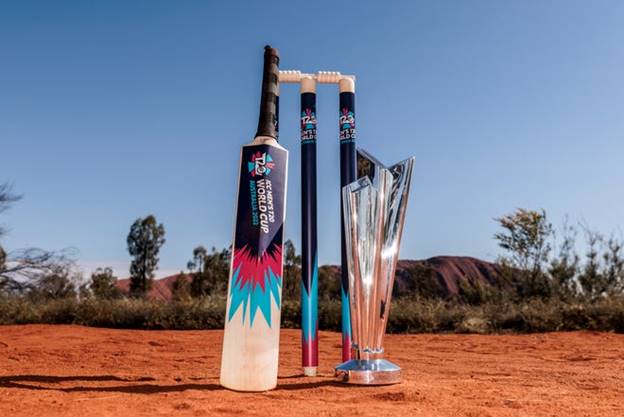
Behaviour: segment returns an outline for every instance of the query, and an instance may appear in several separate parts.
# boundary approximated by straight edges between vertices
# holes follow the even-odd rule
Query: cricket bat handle
[[[271,137],[278,140],[278,106],[279,84],[279,55],[278,50],[267,45],[265,46],[263,75],[261,99],[259,122],[256,137],[263,136]]]

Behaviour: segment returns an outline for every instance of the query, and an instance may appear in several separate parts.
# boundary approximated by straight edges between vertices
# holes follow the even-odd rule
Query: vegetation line
[[[622,239],[615,236],[605,237],[584,225],[572,226],[565,224],[557,231],[549,221],[545,211],[519,209],[496,220],[501,228],[494,236],[503,253],[494,264],[479,261],[472,264],[469,273],[456,264],[458,271],[452,283],[439,269],[426,262],[406,262],[395,285],[388,328],[388,332],[538,332],[583,329],[624,332],[624,256]],[[62,324],[69,323],[93,326],[157,329],[223,329],[231,251],[227,248],[207,250],[202,246],[195,247],[186,268],[168,288],[153,287],[160,249],[165,242],[165,229],[152,214],[132,223],[126,242],[131,257],[130,282],[124,287],[107,267],[96,270],[86,282],[75,272],[74,263],[67,252],[56,253],[30,248],[7,252],[0,246],[0,324],[41,323]],[[291,241],[286,241],[284,255],[282,325],[288,328],[297,328],[300,322],[300,287],[301,259]],[[324,266],[319,269],[319,329],[340,331],[340,275],[338,267]],[[19,199],[8,185],[0,185],[0,214]],[[578,255],[576,239],[580,233],[585,239],[585,253]],[[154,301],[152,293],[156,293],[166,301]]]

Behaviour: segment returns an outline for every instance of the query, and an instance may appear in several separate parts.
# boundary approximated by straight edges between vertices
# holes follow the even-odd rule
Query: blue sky
[[[184,268],[195,245],[225,247],[231,239],[239,146],[252,140],[257,121],[263,45],[269,43],[281,50],[281,69],[332,70],[356,74],[359,145],[389,163],[414,154],[416,162],[401,257],[418,258],[447,254],[494,259],[499,252],[491,237],[497,228],[492,219],[518,207],[545,208],[556,225],[566,216],[608,233],[624,227],[623,167],[624,157],[624,3],[617,1],[503,1],[310,2],[105,1],[25,1],[0,4],[0,182],[9,181],[24,198],[0,219],[11,231],[1,242],[8,250],[32,245],[54,250],[73,246],[84,268],[112,265],[124,276],[129,259],[124,239],[135,218],[151,213],[166,225],[167,241],[161,252],[161,275]],[[321,263],[338,263],[339,190],[337,92],[334,86],[320,86],[318,107],[319,135],[319,238]],[[286,234],[298,245],[300,237],[299,192],[298,90],[285,84],[281,97],[281,142],[291,151]]]

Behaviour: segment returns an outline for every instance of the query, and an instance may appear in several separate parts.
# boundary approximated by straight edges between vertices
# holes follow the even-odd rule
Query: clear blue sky
[[[334,70],[357,74],[357,112],[359,144],[388,163],[413,155],[417,160],[401,256],[410,259],[446,254],[494,259],[499,252],[491,237],[497,228],[492,219],[517,207],[545,208],[556,225],[567,214],[607,233],[624,227],[624,1],[527,1],[285,2],[131,1],[41,1],[3,2],[0,6],[0,182],[8,181],[25,197],[0,219],[11,232],[1,243],[9,249],[28,246],[56,249],[74,246],[84,267],[114,265],[123,276],[128,257],[125,240],[131,222],[151,212],[166,225],[167,241],[161,252],[161,273],[183,269],[195,245],[224,247],[231,239],[239,146],[252,140],[257,121],[263,45],[268,43],[280,49],[283,69]],[[320,262],[335,263],[339,257],[339,192],[337,92],[334,86],[319,87],[319,162]],[[281,141],[291,151],[286,235],[300,245],[299,190],[298,89],[288,84],[281,89]]]

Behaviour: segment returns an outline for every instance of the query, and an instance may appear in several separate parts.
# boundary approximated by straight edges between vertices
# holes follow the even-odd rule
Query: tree
[[[578,255],[575,251],[575,247],[577,230],[568,224],[566,219],[562,229],[562,241],[558,248],[557,253],[551,261],[547,271],[555,291],[561,300],[569,300],[578,296],[577,274],[578,274],[580,260]]]
[[[94,297],[101,299],[117,299],[122,297],[122,292],[117,285],[117,278],[113,273],[112,269],[107,267],[108,268],[97,268],[91,275],[91,280],[89,287]]]
[[[6,210],[10,207],[13,202],[17,201],[20,197],[13,194],[12,191],[11,186],[7,184],[0,184],[0,214]],[[7,254],[2,246],[0,244],[0,274],[6,269]],[[0,226],[0,238],[6,231]],[[0,290],[2,287],[3,277],[0,275]]]
[[[203,246],[200,245],[193,249],[193,257],[187,264],[187,268],[192,272],[196,272],[201,274],[205,268],[205,262],[207,255],[207,249]],[[213,250],[214,253],[214,247]]]
[[[623,245],[622,241],[612,237],[607,239],[599,233],[584,227],[586,239],[587,249],[585,256],[586,260],[578,278],[579,283],[583,291],[583,295],[590,301],[595,301],[603,297],[612,295],[621,294],[624,289],[624,260]]]
[[[318,283],[319,299],[330,300],[339,300],[341,296],[341,279],[340,268],[338,267],[327,265],[319,266],[318,275]]]
[[[22,293],[36,288],[41,277],[49,276],[62,275],[67,271],[71,270],[74,264],[70,251],[51,252],[36,248],[29,248],[10,252],[7,254],[2,251],[5,261],[3,266],[0,262],[0,291],[10,293]]]
[[[13,203],[21,199],[21,196],[13,194],[11,185],[5,183],[0,185],[0,214],[10,208]],[[5,233],[5,229],[0,227],[0,237]]]
[[[209,255],[199,249],[204,249],[201,245],[194,249],[194,258],[198,253],[203,259],[203,267],[194,272],[191,284],[191,295],[194,297],[202,297],[208,295],[224,295],[226,291],[229,275],[231,252],[231,248],[225,248],[219,251],[213,246]]]
[[[282,299],[299,300],[300,294],[301,266],[301,256],[296,253],[296,249],[294,244],[289,238],[284,245],[284,270],[282,284]]]
[[[588,299],[593,300],[597,299],[603,292],[600,271],[600,264],[599,247],[603,239],[603,237],[598,233],[587,228],[584,228],[587,247],[585,255],[586,261],[579,276],[579,282],[584,294]]]
[[[605,292],[609,295],[619,294],[621,295],[624,290],[624,255],[623,251],[624,247],[624,242],[613,237],[610,237],[606,243],[606,248],[603,254],[603,258],[604,268],[603,273],[605,281]]]
[[[37,248],[27,248],[8,252],[0,245],[0,292],[21,294],[25,292],[34,290],[40,283],[42,277],[59,276],[70,270],[73,265],[70,251],[51,252]],[[0,214],[10,208],[13,203],[21,199],[21,196],[13,193],[12,188],[8,183],[0,184]],[[0,226],[0,237],[6,232]]]
[[[163,224],[158,224],[156,219],[153,215],[149,215],[144,218],[137,219],[131,226],[130,231],[127,237],[127,244],[129,253],[133,258],[130,267],[130,294],[137,297],[144,297],[150,289],[153,281],[154,273],[157,269],[159,260],[158,255],[160,249],[165,241],[165,230]]]
[[[6,266],[6,261],[7,255],[3,248],[0,245],[0,274],[5,270]]]
[[[77,294],[76,291],[76,283],[81,280],[81,276],[73,274],[70,269],[65,269],[63,270],[59,270],[49,274],[42,274],[34,280],[33,284],[29,289],[27,293],[28,297],[33,300],[47,300],[52,299],[75,298]]]
[[[537,211],[529,210],[521,208],[496,220],[505,231],[493,235],[500,247],[508,251],[508,256],[500,258],[500,263],[503,268],[520,278],[517,286],[518,294],[522,297],[530,297],[534,296],[547,297],[551,294],[551,287],[548,278],[544,273],[544,269],[549,257],[551,247],[548,242],[553,236],[553,226],[548,222],[545,210]]]

